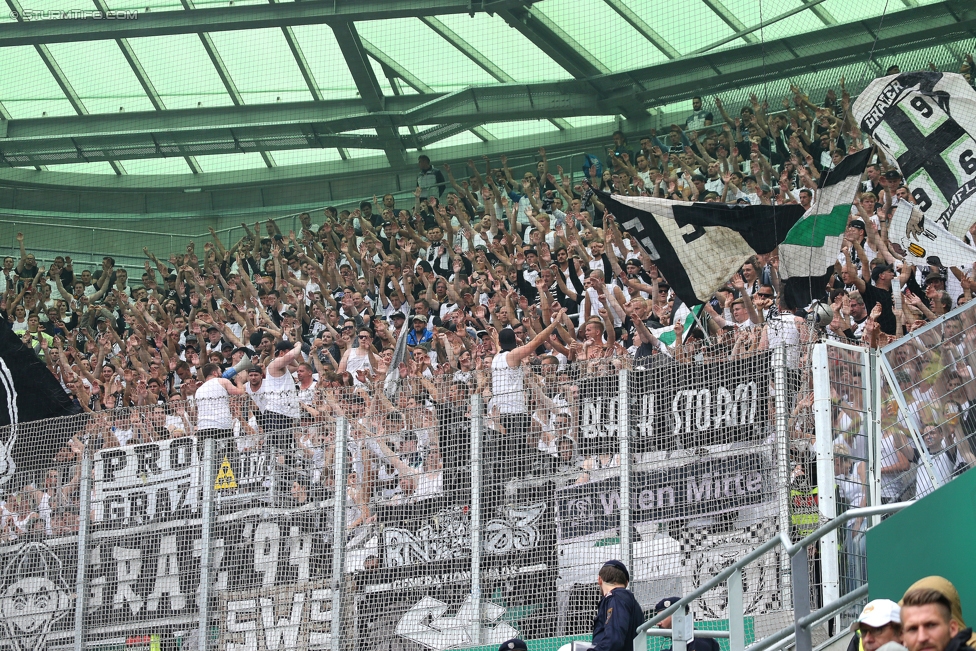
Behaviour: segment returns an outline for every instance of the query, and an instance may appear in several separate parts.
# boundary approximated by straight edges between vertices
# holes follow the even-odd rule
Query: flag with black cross
[[[976,92],[961,74],[921,71],[888,76],[874,80],[859,96],[852,108],[853,115],[863,132],[871,136],[889,160],[896,163],[915,202],[929,223],[938,223],[961,239],[976,220]]]

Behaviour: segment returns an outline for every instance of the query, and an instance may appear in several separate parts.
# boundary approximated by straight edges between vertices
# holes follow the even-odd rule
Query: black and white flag
[[[49,465],[56,454],[74,432],[68,428],[37,428],[25,424],[34,421],[79,413],[80,409],[70,398],[42,361],[8,327],[0,327],[0,485],[8,480],[15,470],[25,470]]]
[[[853,114],[864,133],[870,134],[889,159],[896,162],[912,195],[928,222],[937,223],[961,239],[976,220],[976,93],[961,74],[921,71],[888,76],[874,80],[859,96],[852,108]]]
[[[688,202],[649,197],[614,195],[598,192],[600,199],[622,227],[636,238],[650,253],[661,272],[680,299],[689,305],[703,304],[739,270],[750,256],[772,252],[804,213],[803,207],[797,204],[778,206]]]

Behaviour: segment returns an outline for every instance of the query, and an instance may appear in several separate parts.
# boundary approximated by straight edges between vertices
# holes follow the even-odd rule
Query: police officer
[[[637,628],[643,621],[643,611],[633,595],[626,587],[629,583],[629,573],[625,565],[620,560],[609,560],[602,567],[598,576],[598,584],[601,590],[602,596],[594,622],[592,641],[592,651],[630,651],[633,647],[633,641],[637,634]]]
[[[499,651],[527,651],[527,646],[526,642],[518,638],[513,638],[502,643],[499,648]]]
[[[719,645],[715,639],[695,637],[692,642],[687,645],[687,651],[719,651]],[[679,601],[679,597],[669,597],[658,602],[655,607],[655,612],[658,613],[664,610]],[[668,616],[658,624],[658,628],[672,628],[672,616]],[[672,651],[670,646],[662,651]]]

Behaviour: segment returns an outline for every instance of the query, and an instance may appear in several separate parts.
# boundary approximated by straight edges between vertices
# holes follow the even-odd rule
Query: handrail
[[[821,608],[800,620],[802,628],[806,629],[810,628],[821,620],[835,614],[867,594],[868,590],[868,584],[861,586],[828,605]],[[782,629],[747,647],[745,651],[764,651],[775,647],[782,642],[790,644],[795,635],[795,625]]]
[[[674,613],[680,608],[690,603],[713,588],[724,582],[736,571],[781,545],[788,549],[791,543],[785,532],[781,531],[779,535],[767,541],[729,567],[713,577],[689,595],[680,599],[673,604],[639,626],[636,632],[640,633],[652,628],[658,623]]]
[[[695,638],[728,639],[730,636],[730,631],[714,630],[694,629]],[[670,637],[673,633],[672,629],[654,628],[646,630],[645,634],[652,637]]]
[[[796,543],[792,543],[785,532],[780,532],[777,536],[770,539],[704,583],[697,589],[643,623],[637,629],[637,634],[654,635],[662,635],[662,633],[647,633],[657,624],[709,591],[725,582],[735,573],[780,545],[791,558],[818,541],[824,536],[854,519],[896,512],[912,504],[912,502],[898,502],[889,504],[851,509],[824,524]],[[762,651],[794,635],[798,627],[805,630],[825,617],[829,617],[867,594],[866,584],[845,595],[841,598],[795,621],[793,625],[783,629],[748,647],[748,651]]]
[[[896,502],[883,505],[856,508],[846,511],[818,528],[795,544],[787,545],[787,552],[791,557],[795,555],[803,548],[808,547],[830,532],[838,528],[850,520],[870,516],[896,512],[914,503],[915,502]]]
[[[810,628],[831,615],[857,601],[861,598],[868,595],[868,584],[865,584],[844,595],[839,599],[813,612],[797,621],[801,628],[806,629]]]

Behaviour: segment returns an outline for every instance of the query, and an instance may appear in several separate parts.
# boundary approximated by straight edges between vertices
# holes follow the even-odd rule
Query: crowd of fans
[[[264,445],[283,452],[278,462],[294,472],[290,492],[299,503],[329,481],[335,417],[347,416],[351,422],[350,527],[370,519],[370,501],[413,499],[462,487],[469,462],[464,441],[471,394],[485,396],[496,453],[547,472],[561,470],[584,482],[588,471],[617,464],[614,455],[583,457],[578,450],[576,399],[578,378],[660,361],[703,363],[752,355],[778,344],[809,344],[805,307],[784,300],[776,251],[750,259],[696,316],[676,297],[648,251],[622,228],[592,190],[700,201],[811,204],[819,175],[871,143],[850,117],[851,99],[840,78],[840,95],[831,90],[819,105],[795,87],[778,110],[755,97],[733,117],[717,96],[711,110],[697,97],[686,123],[640,137],[635,149],[622,132],[614,133],[605,158],[587,155],[582,178],[551,167],[542,148],[536,166],[519,175],[501,160],[468,161],[464,176],[421,155],[412,206],[397,205],[393,194],[362,201],[357,209],[302,212],[298,231],[283,232],[274,220],[243,226],[245,236],[226,243],[211,229],[212,240],[160,258],[149,249],[139,278],[106,255],[98,269],[78,269],[68,256],[39,262],[19,233],[20,257],[5,257],[0,279],[6,323],[35,351],[88,416],[55,461],[63,465],[0,502],[0,534],[12,538],[39,527],[51,534],[69,530],[77,519],[78,460],[86,444],[98,449],[190,435],[236,441],[238,453]],[[974,270],[946,268],[934,257],[923,270],[903,263],[886,238],[887,219],[900,202],[915,202],[896,167],[881,155],[868,167],[836,264],[837,273],[820,297],[832,307],[833,319],[819,334],[879,347],[972,299]],[[220,376],[246,356],[251,360],[232,381]],[[394,360],[398,338],[406,328],[406,354]],[[497,468],[503,479],[522,469],[510,462]],[[904,291],[897,297],[890,288],[897,275]],[[956,401],[963,412],[973,403],[965,395]],[[388,396],[383,387],[392,381],[400,390]],[[971,464],[969,450],[957,458]]]

